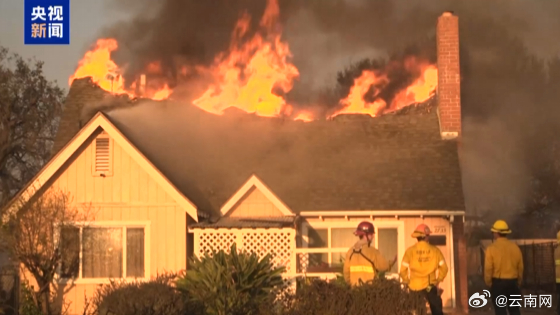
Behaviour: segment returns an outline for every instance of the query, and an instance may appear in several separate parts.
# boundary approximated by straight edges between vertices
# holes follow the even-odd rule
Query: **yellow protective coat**
[[[355,252],[354,248],[350,248],[346,255],[343,270],[345,280],[348,284],[353,285],[359,284],[361,279],[364,283],[375,278],[376,272],[386,271],[389,267],[389,265],[387,261],[375,247],[366,244],[361,247],[361,252]]]
[[[524,266],[521,251],[517,244],[510,241],[506,238],[500,237],[486,249],[484,269],[484,278],[486,285],[490,287],[492,284],[492,278],[503,279],[517,279],[519,286],[521,286]]]
[[[559,283],[560,285],[560,241],[559,244],[555,249],[554,253],[555,263],[555,271],[556,283]]]
[[[430,244],[425,241],[419,241],[418,243],[408,248],[406,251],[402,261],[400,273],[403,283],[407,284],[410,289],[414,291],[419,291],[425,289],[429,286],[443,281],[448,273],[448,267],[442,254],[439,248]]]

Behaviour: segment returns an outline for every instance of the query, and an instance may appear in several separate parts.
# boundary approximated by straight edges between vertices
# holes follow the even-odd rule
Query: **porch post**
[[[455,265],[454,271],[455,275],[455,280],[457,308],[462,310],[466,314],[468,314],[468,281],[467,276],[468,272],[467,259],[468,261],[467,252],[467,246],[464,231],[464,226],[463,217],[455,217],[453,224],[454,253]]]

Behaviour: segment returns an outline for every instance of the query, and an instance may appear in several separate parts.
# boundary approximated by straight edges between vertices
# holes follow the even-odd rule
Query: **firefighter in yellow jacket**
[[[445,278],[448,272],[448,267],[440,249],[428,243],[431,232],[428,226],[424,224],[419,224],[411,236],[417,239],[417,243],[406,250],[401,265],[400,276],[404,284],[408,286],[409,290],[418,294],[422,294],[427,300],[433,315],[443,315],[443,305],[441,297],[438,291],[438,286]]]
[[[517,244],[508,240],[506,236],[512,232],[504,220],[497,220],[491,228],[494,236],[494,242],[486,249],[484,269],[484,278],[485,282],[491,289],[492,301],[494,305],[494,310],[496,315],[505,315],[509,311],[509,315],[520,314],[520,307],[510,307],[511,302],[505,307],[497,306],[495,298],[501,295],[505,296],[509,298],[513,295],[521,295],[520,287],[522,283],[524,265],[521,251]]]
[[[355,245],[347,252],[345,259],[343,271],[345,280],[349,285],[355,285],[374,280],[377,273],[385,271],[390,268],[387,261],[375,247],[371,244],[375,233],[374,227],[372,223],[363,220],[358,226],[354,234],[360,238]]]
[[[558,303],[556,311],[558,315],[560,315],[560,230],[557,234],[557,240],[558,244],[555,249],[554,253],[555,261],[555,268],[556,286],[556,290],[559,303]]]

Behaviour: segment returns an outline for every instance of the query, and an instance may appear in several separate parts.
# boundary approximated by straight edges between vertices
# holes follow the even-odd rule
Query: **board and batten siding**
[[[404,221],[404,239],[405,249],[415,244],[418,241],[410,236],[417,226],[422,223],[427,224],[435,235],[446,235],[446,246],[438,246],[442,252],[449,268],[449,271],[444,281],[439,285],[443,290],[442,298],[444,307],[452,307],[453,302],[452,300],[453,266],[452,242],[451,225],[449,221],[441,217],[399,217],[398,219],[394,217],[375,217],[372,221],[369,216],[359,217],[349,216],[348,218],[336,217],[323,217],[322,219],[310,217],[305,220],[311,224],[314,222],[332,222],[332,227],[337,227],[336,222],[345,222],[344,225],[349,221],[357,223],[366,220],[371,222],[375,225],[376,221]],[[403,257],[398,257],[399,267]],[[398,211],[395,211],[395,215],[398,215]],[[301,230],[297,232],[301,235]]]
[[[123,225],[128,221],[150,221],[149,259],[150,276],[154,277],[159,273],[182,270],[186,268],[187,253],[186,243],[187,227],[186,213],[176,203],[119,145],[112,141],[112,175],[107,177],[95,176],[93,171],[95,143],[94,139],[89,139],[57,175],[54,180],[49,186],[69,193],[74,204],[78,206],[85,205],[94,216],[92,221],[123,221]],[[69,291],[63,296],[70,305],[69,314],[81,314],[84,306],[84,294],[91,298],[99,284],[75,284],[70,288],[64,288]]]
[[[228,214],[227,216],[232,217],[282,217],[283,215],[281,211],[258,189],[254,186],[237,204]]]

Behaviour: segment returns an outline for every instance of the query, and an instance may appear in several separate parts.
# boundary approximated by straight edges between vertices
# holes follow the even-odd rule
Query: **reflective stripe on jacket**
[[[414,291],[419,291],[425,289],[430,285],[444,280],[448,272],[448,267],[442,253],[439,248],[430,244],[425,241],[419,241],[418,243],[408,248],[406,251],[401,264],[400,275],[404,284],[408,284],[409,288]]]
[[[346,255],[343,269],[344,277],[347,283],[351,285],[356,285],[360,283],[360,279],[364,283],[370,280],[374,280],[377,271],[385,271],[390,267],[387,261],[375,247],[366,244],[363,245],[359,251],[355,251],[354,248],[350,248]]]
[[[555,249],[554,253],[555,265],[555,271],[556,283],[560,283],[560,243]]]
[[[504,237],[500,237],[486,249],[484,269],[484,278],[486,285],[490,287],[492,284],[492,278],[503,279],[517,279],[520,287],[522,283],[524,266],[521,251],[518,245]]]

